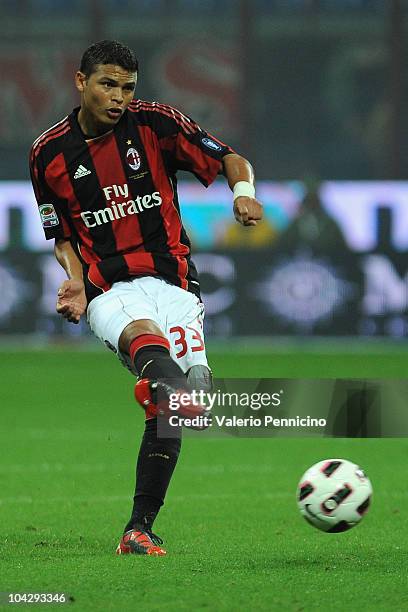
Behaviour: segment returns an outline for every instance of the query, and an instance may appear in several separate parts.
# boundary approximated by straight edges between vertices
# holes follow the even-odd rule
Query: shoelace
[[[160,546],[163,544],[163,540],[158,536],[155,534],[150,530],[145,530],[145,532],[149,537],[153,543],[154,544]]]

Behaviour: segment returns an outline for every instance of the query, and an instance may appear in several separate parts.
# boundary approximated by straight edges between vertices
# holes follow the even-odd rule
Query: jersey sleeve
[[[69,218],[66,201],[59,199],[47,183],[44,168],[40,154],[36,155],[32,148],[30,155],[30,175],[33,188],[39,211],[41,221],[46,239],[69,239],[72,234]]]
[[[205,131],[191,119],[179,111],[171,107],[164,107],[160,115],[159,138],[160,146],[163,153],[172,164],[174,169],[188,171],[192,173],[207,187],[213,182],[218,174],[222,173],[222,160],[225,155],[236,152],[234,150],[211,134]]]

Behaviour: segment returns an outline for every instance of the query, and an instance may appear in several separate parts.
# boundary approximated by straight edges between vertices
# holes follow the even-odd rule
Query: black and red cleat
[[[165,549],[162,548],[163,541],[156,535],[149,531],[134,529],[126,532],[122,537],[117,547],[116,552],[117,555],[128,554],[132,554],[156,556],[164,556],[167,554]]]
[[[194,401],[194,397],[185,390],[181,389],[176,389],[161,381],[154,381],[147,379],[140,379],[135,386],[135,397],[138,402],[145,410],[147,419],[155,417],[169,417],[173,415],[179,416],[181,421],[186,420],[189,422],[194,420],[194,424],[185,425],[195,429],[201,430],[207,428],[211,422],[211,417],[210,410],[198,402]],[[170,399],[171,395],[175,401],[176,409],[170,408]],[[182,401],[177,401],[177,398],[182,398]]]

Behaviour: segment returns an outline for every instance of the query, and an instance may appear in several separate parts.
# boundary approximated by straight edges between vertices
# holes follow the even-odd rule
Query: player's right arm
[[[59,239],[55,241],[54,252],[57,260],[64,269],[69,279],[62,283],[58,290],[58,295],[56,307],[57,312],[70,322],[75,323],[79,323],[80,317],[86,312],[87,302],[83,278],[83,271],[81,262],[74,250],[70,241],[65,239]]]
[[[86,310],[87,302],[85,295],[82,264],[72,246],[71,241],[72,233],[69,214],[66,201],[60,198],[50,186],[46,176],[46,165],[42,157],[40,144],[34,143],[30,153],[30,173],[33,187],[46,239],[55,239],[55,245],[54,250],[56,258],[67,274],[68,280],[63,282],[58,291],[56,309],[64,318],[73,323],[78,323],[81,316]]]

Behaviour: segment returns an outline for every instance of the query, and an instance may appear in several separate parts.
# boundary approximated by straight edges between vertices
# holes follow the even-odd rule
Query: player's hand
[[[262,204],[254,198],[243,196],[235,198],[234,205],[234,215],[236,220],[244,226],[256,226],[258,221],[262,219],[263,209]]]
[[[75,324],[79,323],[80,317],[85,312],[87,305],[87,300],[85,294],[84,281],[75,279],[73,280],[67,280],[63,282],[58,291],[58,295],[56,307],[56,311],[70,322]]]

